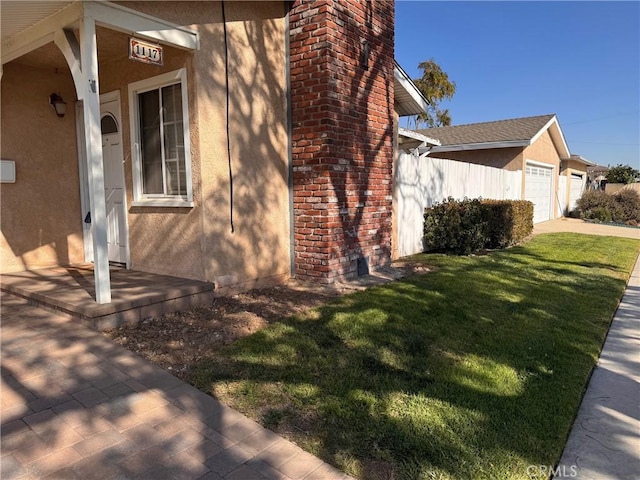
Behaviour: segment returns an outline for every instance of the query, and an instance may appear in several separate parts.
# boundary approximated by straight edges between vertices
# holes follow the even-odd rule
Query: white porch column
[[[78,95],[83,101],[84,124],[89,196],[93,230],[94,274],[97,304],[111,303],[111,294],[107,239],[107,229],[102,148],[102,140],[100,122],[100,110],[96,35],[94,19],[86,16],[81,19],[80,30],[81,84],[76,86]]]

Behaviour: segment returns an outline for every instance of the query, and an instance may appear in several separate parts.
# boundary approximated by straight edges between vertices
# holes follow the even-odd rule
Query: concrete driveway
[[[586,222],[580,219],[565,218],[539,223],[534,226],[533,234],[552,233],[564,232],[596,235],[622,237],[640,239],[640,228],[605,225]]]

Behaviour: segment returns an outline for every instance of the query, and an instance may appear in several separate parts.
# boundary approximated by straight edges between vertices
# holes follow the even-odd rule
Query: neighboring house
[[[415,254],[424,251],[424,210],[451,197],[458,200],[466,198],[521,199],[522,172],[508,170],[482,165],[430,156],[431,151],[441,144],[436,140],[425,136],[419,133],[399,128],[399,150],[393,181],[394,207],[394,225],[398,226],[394,236],[392,259]]]
[[[604,190],[607,182],[606,179],[607,172],[609,171],[609,167],[604,166],[600,165],[587,166],[587,173],[590,184],[590,189],[600,189]]]
[[[332,2],[293,1],[179,2],[2,1],[2,158],[15,168],[15,182],[1,185],[0,262],[3,273],[93,261],[97,303],[111,302],[109,263],[118,263],[132,269],[214,282],[217,288],[243,288],[284,281],[292,275],[327,283],[389,263],[392,238],[392,177],[398,116],[421,113],[427,103],[394,60],[394,6],[392,1],[343,0]]]
[[[417,132],[438,140],[441,144],[430,149],[430,156],[484,165],[508,170],[522,172],[522,198],[534,203],[534,224],[557,218],[559,205],[564,205],[564,200],[559,200],[559,176],[561,172],[561,162],[569,162],[567,172],[578,171],[573,169],[578,162],[573,161],[556,116],[552,114],[546,115],[464,125],[424,129]]]

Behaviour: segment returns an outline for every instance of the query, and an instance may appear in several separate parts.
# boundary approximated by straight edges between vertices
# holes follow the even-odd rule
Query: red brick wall
[[[329,283],[340,277],[351,277],[357,274],[357,259],[366,258],[371,269],[388,263],[390,258],[392,195],[393,134],[394,4],[392,0],[321,0],[309,1],[295,0],[290,11],[290,53],[294,203],[295,266],[297,276]],[[362,65],[364,41],[369,43],[368,69]]]

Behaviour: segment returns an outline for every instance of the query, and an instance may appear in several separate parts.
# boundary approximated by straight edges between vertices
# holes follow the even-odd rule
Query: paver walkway
[[[640,258],[636,264],[623,298],[614,318],[597,365],[593,373],[554,478],[577,478],[583,480],[616,480],[640,478]]]
[[[127,479],[280,480],[349,479],[346,475],[223,404],[78,323],[26,304],[23,300],[2,292],[1,355],[2,372],[0,397],[1,441],[0,477],[4,480],[21,479]]]

